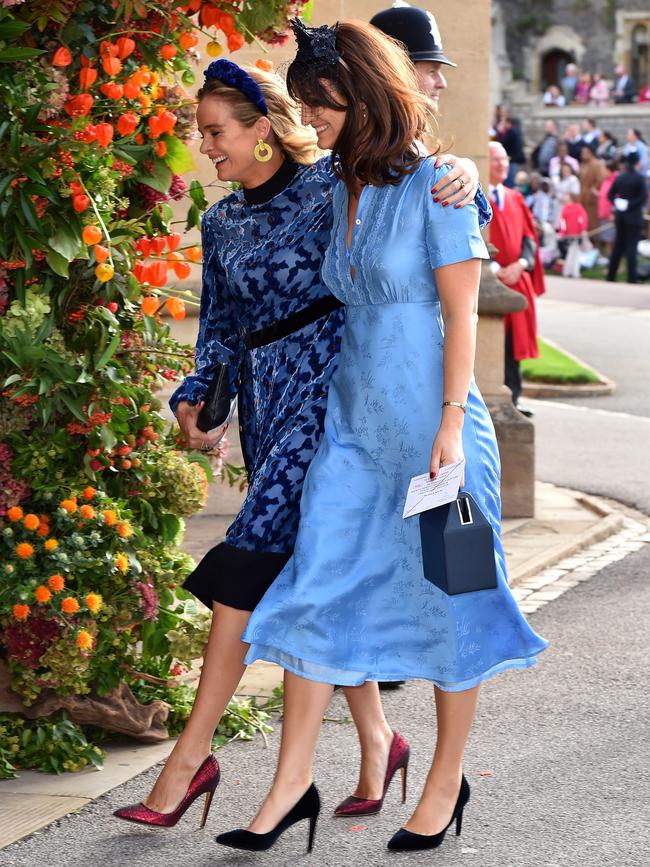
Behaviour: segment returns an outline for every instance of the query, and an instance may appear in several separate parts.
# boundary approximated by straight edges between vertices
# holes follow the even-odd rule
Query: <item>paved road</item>
[[[415,800],[431,756],[434,732],[431,687],[418,682],[385,697],[389,720],[412,741],[413,755],[407,808],[400,805],[395,783],[382,814],[357,823],[332,818],[331,810],[352,784],[356,750],[353,726],[327,723],[319,748],[316,777],[325,805],[313,856],[305,858],[306,827],[293,828],[269,853],[252,856],[223,850],[212,841],[215,833],[241,825],[250,817],[273,771],[278,735],[273,735],[269,751],[250,744],[233,745],[221,753],[223,778],[206,833],[197,833],[199,806],[174,829],[153,831],[119,823],[110,813],[118,805],[139,799],[151,784],[157,771],[148,772],[55,826],[1,852],[0,864],[15,867],[186,867],[293,867],[302,863],[317,867],[377,867],[407,863],[458,867],[647,867],[650,857],[650,739],[648,733],[650,702],[647,686],[647,624],[650,620],[650,545],[641,550],[616,564],[614,575],[608,569],[533,614],[530,621],[551,643],[535,670],[502,674],[485,686],[465,766],[473,790],[460,838],[449,837],[435,854],[399,855],[385,851],[386,840],[401,824]],[[345,714],[343,698],[337,695],[330,710],[335,717]],[[492,777],[479,777],[482,770],[492,770]]]
[[[650,310],[642,307],[642,292],[650,300],[650,286],[599,284],[598,303],[590,304],[578,303],[573,299],[590,291],[590,281],[566,281],[553,282],[549,299],[543,298],[539,305],[540,334],[551,338],[616,381],[617,389],[614,395],[595,398],[572,398],[560,401],[530,401],[536,410],[537,476],[542,480],[612,497],[650,514]],[[610,294],[604,295],[603,285]]]

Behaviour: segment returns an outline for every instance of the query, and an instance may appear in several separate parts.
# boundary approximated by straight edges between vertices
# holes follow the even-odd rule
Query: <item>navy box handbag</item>
[[[453,595],[498,587],[492,527],[470,494],[460,491],[457,499],[448,504],[420,513],[420,523],[424,577],[448,595]]]

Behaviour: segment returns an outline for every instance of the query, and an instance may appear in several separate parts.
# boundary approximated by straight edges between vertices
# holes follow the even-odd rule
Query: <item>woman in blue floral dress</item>
[[[223,431],[201,433],[195,423],[216,364],[228,362],[232,395],[239,395],[240,436],[249,478],[247,496],[224,541],[211,549],[184,585],[215,612],[200,683],[189,721],[146,803],[118,809],[118,817],[147,824],[166,825],[175,823],[174,812],[201,762],[210,752],[213,733],[243,674],[246,646],[240,639],[252,610],[290,557],[295,541],[303,479],[322,435],[329,382],[337,361],[344,318],[341,305],[322,282],[320,269],[332,228],[332,172],[329,157],[316,160],[315,135],[300,124],[296,109],[277,77],[252,70],[248,73],[224,59],[209,66],[196,117],[204,139],[201,151],[214,161],[220,181],[241,181],[242,188],[213,205],[202,218],[203,284],[195,371],[175,392],[170,402],[192,447],[215,445]],[[361,737],[362,757],[359,794],[368,797],[380,793],[392,734],[383,714],[376,684],[345,691]],[[467,178],[469,193],[455,196],[458,201],[471,200],[475,188],[462,164],[454,172],[454,177]]]

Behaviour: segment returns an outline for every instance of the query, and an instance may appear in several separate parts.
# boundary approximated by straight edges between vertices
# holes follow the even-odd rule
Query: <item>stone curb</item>
[[[542,382],[531,380],[524,380],[522,392],[523,396],[531,398],[577,397],[589,397],[611,395],[616,389],[616,383],[598,371],[590,365],[549,338],[543,337],[546,343],[592,373],[600,380],[596,383],[574,384],[566,384]]]

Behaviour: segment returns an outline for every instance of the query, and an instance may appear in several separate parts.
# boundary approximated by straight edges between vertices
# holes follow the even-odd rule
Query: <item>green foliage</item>
[[[68,771],[72,772],[80,770],[90,764],[101,770],[104,755],[101,749],[89,743],[82,729],[63,716],[62,718],[27,720],[17,715],[9,714],[0,714],[0,779],[15,778],[17,769],[31,769],[58,774]]]

